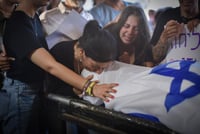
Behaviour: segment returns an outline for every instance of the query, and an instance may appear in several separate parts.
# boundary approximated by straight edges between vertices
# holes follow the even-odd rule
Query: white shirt
[[[83,10],[80,14],[78,13],[74,10],[70,10],[66,8],[62,2],[57,7],[50,10],[48,10],[44,12],[40,15],[40,19],[47,35],[46,39],[48,44],[49,49],[50,49],[56,44],[60,42],[65,41],[75,40],[79,38],[83,31],[84,27],[88,20],[92,20],[93,18],[93,16],[89,13],[88,12]],[[69,20],[68,18],[69,16]]]

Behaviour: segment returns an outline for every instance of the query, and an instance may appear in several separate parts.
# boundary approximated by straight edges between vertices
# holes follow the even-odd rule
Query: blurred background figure
[[[155,27],[156,21],[155,23],[155,19],[156,11],[152,9],[149,9],[148,14],[148,23],[150,31],[151,36],[152,35]]]
[[[123,9],[129,5],[134,5],[136,4],[140,6],[140,4],[136,3],[132,3],[121,0],[104,0],[104,1],[94,6],[90,11],[91,15],[92,14],[94,18],[95,19],[99,22],[102,27],[103,27],[107,24],[114,20],[119,15]]]
[[[199,0],[179,0],[179,6],[175,8],[165,8],[159,16],[157,20],[155,29],[153,35],[151,39],[150,44],[153,45],[153,55],[155,63],[158,64],[165,59],[164,63],[166,61],[187,59],[200,61],[199,50],[200,48],[195,49],[191,51],[191,48],[196,48],[196,43],[194,42],[186,43],[186,45],[185,45],[181,45],[181,41],[178,38],[180,39],[179,34],[183,32],[181,29],[185,29],[185,32],[188,31],[186,34],[185,40],[189,41],[196,40],[196,39],[192,38],[195,37],[193,36],[186,36],[197,27],[200,21],[200,20]],[[173,43],[173,40],[174,40],[176,36],[178,40]],[[172,54],[173,51],[174,55],[169,55],[169,51]],[[179,46],[179,47],[176,47],[176,45]],[[171,57],[166,59],[169,56]],[[192,47],[191,45],[192,43],[193,45]],[[186,47],[180,47],[184,46]]]
[[[93,4],[95,6],[103,2],[105,0],[92,0],[94,1]]]
[[[2,127],[4,118],[8,113],[8,109],[10,102],[10,95],[6,90],[2,88],[4,84],[5,74],[4,76],[4,71],[8,70],[10,67],[9,61],[10,62],[12,58],[6,56],[5,49],[4,51],[3,38],[3,33],[5,25],[5,21],[9,16],[10,18],[11,13],[12,13],[16,6],[19,2],[19,0],[0,0],[0,134],[3,134],[3,129]]]
[[[46,33],[47,38],[46,36],[47,41],[49,48],[51,48],[58,43],[62,42],[63,41],[67,41],[76,40],[70,36],[73,35],[81,34],[82,31],[76,29],[79,29],[80,28],[73,25],[75,24],[83,23],[81,22],[70,22],[71,25],[70,30],[72,30],[72,31],[69,31],[69,28],[66,28],[65,25],[68,25],[69,22],[67,24],[63,24],[65,19],[70,13],[73,10],[81,15],[85,21],[92,20],[93,18],[93,17],[88,11],[84,10],[83,6],[85,2],[85,0],[64,0],[66,1],[61,1],[57,7],[50,10],[47,10],[43,12],[40,16],[40,19],[44,28],[44,30]],[[68,30],[63,32],[59,31],[58,29],[61,24],[62,22],[63,29]],[[73,31],[73,29],[76,30],[77,33],[71,34]],[[72,35],[66,34],[69,33]],[[67,20],[69,21],[71,20]],[[76,39],[78,39],[77,37]]]
[[[45,7],[40,7],[38,10],[39,15],[40,14],[46,10],[49,10],[53,8],[56,8],[59,4],[61,0],[49,0],[49,1],[48,5],[44,6]]]

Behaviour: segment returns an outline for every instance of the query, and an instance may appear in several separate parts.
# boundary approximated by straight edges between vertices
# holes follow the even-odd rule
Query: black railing
[[[135,133],[150,134],[176,134],[176,132],[168,128],[162,124],[160,123],[151,122],[151,121],[143,119],[137,117],[129,116],[120,112],[113,111],[100,106],[96,106],[89,103],[83,100],[75,99],[73,98],[60,96],[52,94],[49,94],[48,97],[50,99],[58,102],[60,107],[59,110],[61,119],[62,119],[73,122],[89,129],[91,129],[101,133],[123,134],[131,133],[131,134]]]

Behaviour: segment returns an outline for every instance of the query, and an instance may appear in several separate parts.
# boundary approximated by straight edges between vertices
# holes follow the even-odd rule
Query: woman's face
[[[193,13],[194,10],[199,8],[197,8],[198,6],[198,0],[179,0],[180,5],[182,10],[182,12],[186,12]]]
[[[98,74],[101,74],[104,70],[105,69],[109,67],[112,63],[112,61],[106,62],[97,62],[90,58],[91,57],[83,56],[82,63],[83,67],[92,72],[94,72]]]
[[[130,15],[127,19],[125,23],[120,30],[119,34],[120,38],[123,43],[128,45],[129,44],[130,44],[136,39],[139,32],[139,18],[133,15]]]

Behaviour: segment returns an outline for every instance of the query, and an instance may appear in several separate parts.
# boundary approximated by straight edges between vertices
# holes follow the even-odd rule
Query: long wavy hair
[[[120,38],[119,34],[121,29],[127,21],[128,17],[132,15],[137,17],[139,20],[139,25],[138,27],[139,31],[137,37],[132,43],[131,45],[133,45],[135,49],[135,63],[133,64],[141,64],[142,60],[144,60],[145,54],[145,50],[147,46],[148,48],[148,44],[150,40],[150,34],[148,25],[147,20],[147,19],[143,10],[143,9],[137,6],[128,6],[123,10],[118,19],[117,22],[112,23],[105,27],[105,29],[107,29],[116,37],[118,44],[118,48],[120,48],[120,45],[123,45],[123,43]],[[118,54],[119,56],[119,51]],[[136,63],[139,62],[141,63]]]

